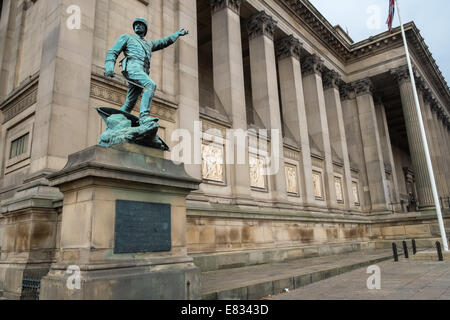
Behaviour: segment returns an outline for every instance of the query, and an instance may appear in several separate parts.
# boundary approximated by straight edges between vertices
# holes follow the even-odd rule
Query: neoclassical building
[[[43,276],[58,255],[65,251],[59,240],[63,201],[61,191],[51,185],[45,177],[64,168],[69,155],[95,145],[106,127],[92,106],[120,107],[124,101],[127,84],[118,78],[103,77],[106,52],[121,34],[132,32],[131,23],[135,17],[143,16],[151,22],[147,39],[158,39],[183,27],[191,32],[173,46],[152,56],[151,75],[158,87],[151,114],[160,118],[160,135],[172,149],[179,143],[173,138],[179,128],[191,132],[193,146],[183,158],[201,161],[186,161],[186,169],[190,175],[203,181],[199,189],[187,197],[187,249],[197,265],[205,271],[389,245],[390,238],[439,238],[436,215],[426,163],[400,29],[382,33],[356,43],[338,26],[332,26],[308,0],[2,0],[0,22],[0,248],[0,297],[17,298],[24,294],[21,285],[31,269]],[[445,215],[449,213],[450,181],[450,90],[416,25],[411,21],[405,27],[414,67],[420,104],[439,194]],[[245,148],[244,163],[230,164],[226,152],[238,151],[238,142],[230,151],[226,146],[230,137],[225,132],[247,131],[247,137],[239,141]],[[69,28],[68,21],[76,11],[67,10],[72,5],[80,6],[81,28]],[[264,163],[275,154],[280,169],[270,173]],[[267,152],[261,152],[253,143],[252,134],[269,145]],[[100,244],[90,250],[104,250],[109,246]],[[282,133],[263,135],[264,130]]]

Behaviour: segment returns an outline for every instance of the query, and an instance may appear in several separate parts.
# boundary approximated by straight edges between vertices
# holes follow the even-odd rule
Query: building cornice
[[[345,64],[353,63],[363,58],[388,51],[403,45],[400,27],[394,28],[391,32],[387,31],[354,44],[351,43],[344,37],[327,20],[308,0],[274,0],[281,5],[303,25],[308,29],[315,38],[332,52],[339,60]],[[430,77],[433,84],[441,96],[445,101],[448,109],[450,112],[450,89],[429,49],[414,22],[405,23],[405,31],[411,50],[425,69],[426,74]]]

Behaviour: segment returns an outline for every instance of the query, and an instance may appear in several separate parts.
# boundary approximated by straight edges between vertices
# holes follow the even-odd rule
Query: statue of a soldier
[[[181,29],[177,32],[171,35],[156,41],[146,41],[145,37],[148,31],[148,24],[145,18],[138,18],[133,22],[133,26],[135,34],[122,34],[111,49],[107,52],[105,66],[105,76],[110,77],[115,77],[114,69],[116,61],[122,51],[126,57],[121,61],[123,75],[129,81],[129,85],[125,103],[120,110],[130,113],[134,107],[141,93],[143,92],[140,108],[140,117],[139,121],[141,124],[149,119],[151,104],[156,88],[155,82],[149,77],[151,53],[163,49],[173,44],[181,36],[187,35],[188,31]]]

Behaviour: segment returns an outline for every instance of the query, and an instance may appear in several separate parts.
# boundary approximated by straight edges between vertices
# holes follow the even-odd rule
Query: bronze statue
[[[121,52],[124,52],[125,58],[121,61],[122,73],[129,82],[129,86],[125,103],[120,110],[129,112],[133,109],[140,95],[144,88],[140,110],[140,120],[150,115],[151,104],[156,88],[155,82],[149,77],[151,53],[163,49],[173,44],[181,36],[187,35],[188,31],[181,29],[177,32],[171,35],[156,41],[148,41],[144,38],[148,31],[148,22],[143,18],[136,18],[133,24],[135,34],[126,34],[122,35],[108,52],[106,56],[105,69],[105,76],[111,77],[115,77],[114,68],[117,59]]]
[[[110,77],[116,77],[114,69],[118,57],[123,51],[125,58],[120,62],[122,69],[122,73],[129,84],[125,103],[119,110],[110,108],[96,108],[99,113],[107,125],[107,129],[102,135],[100,139],[99,144],[103,146],[109,146],[123,142],[129,142],[151,147],[159,148],[164,150],[168,150],[167,145],[157,136],[158,124],[159,118],[150,118],[150,113],[151,105],[156,89],[156,83],[149,77],[151,53],[163,49],[175,43],[179,37],[187,35],[188,31],[181,29],[177,32],[171,35],[155,41],[149,41],[145,40],[148,30],[148,24],[145,18],[136,18],[133,23],[134,34],[122,34],[111,49],[107,51],[105,66],[105,76]],[[130,114],[142,92],[142,98],[140,108],[140,115],[139,119]]]

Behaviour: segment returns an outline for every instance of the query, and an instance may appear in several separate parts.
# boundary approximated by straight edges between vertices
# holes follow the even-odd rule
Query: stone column
[[[424,121],[428,123],[427,124],[428,129],[427,136],[431,142],[431,150],[430,154],[432,159],[433,169],[435,173],[435,178],[438,184],[438,191],[441,196],[446,196],[448,192],[446,177],[449,176],[445,169],[446,164],[442,161],[445,161],[443,157],[441,136],[439,130],[437,123],[434,118],[432,108],[432,98],[431,93],[428,89],[423,92],[424,109],[425,115]]]
[[[273,188],[273,197],[278,201],[283,201],[287,200],[284,164],[284,152],[278,89],[274,43],[273,41],[276,22],[272,17],[262,11],[249,18],[247,25],[249,36],[249,51],[251,72],[253,103],[253,107],[261,119],[266,129],[279,132],[276,136],[272,131],[271,138],[271,155],[272,159],[271,164],[272,168],[270,170],[275,172],[271,177]],[[278,143],[278,149],[274,149],[273,144]],[[279,165],[276,169],[276,161]]]
[[[323,89],[322,79],[323,61],[316,55],[312,55],[307,57],[302,61],[303,83],[305,95],[305,102],[309,134],[314,142],[324,154],[325,170],[324,181],[328,207],[336,208],[337,206],[334,178],[331,148],[324,94]]]
[[[18,1],[8,0],[3,2],[3,11],[1,19],[0,52],[0,101],[7,97],[8,94],[11,93],[14,88],[17,61],[20,43],[21,28],[23,21],[23,16],[25,13],[24,6],[26,6],[25,1]]]
[[[449,151],[449,140],[446,136],[446,130],[444,126],[444,118],[445,118],[443,109],[438,104],[435,100],[434,102],[434,106],[436,113],[436,120],[437,138],[441,147],[441,162],[444,167],[443,172],[444,170],[444,177],[446,181],[450,181],[450,174],[449,155],[448,157]],[[448,196],[448,192],[447,194],[446,196]]]
[[[447,193],[443,190],[447,188],[443,187],[446,183],[443,177],[446,173],[442,171],[440,163],[441,161],[441,156],[436,153],[441,153],[438,149],[443,147],[439,146],[443,143],[439,143],[439,139],[433,138],[437,133],[436,131],[438,128],[433,127],[433,124],[428,121],[428,113],[431,110],[427,110],[428,105],[425,101],[425,96],[427,93],[428,88],[423,77],[419,74],[417,72],[415,76],[418,94],[420,107],[426,135],[428,146],[433,168],[436,185],[439,196]]]
[[[338,84],[340,83],[341,79],[340,75],[335,71],[332,70],[324,72],[323,76],[324,95],[327,113],[327,118],[330,137],[330,141],[338,155],[343,160],[344,168],[344,183],[343,188],[345,207],[349,209],[355,206],[354,205],[352,191],[352,182],[351,177],[349,156],[344,122],[341,102],[339,88]]]
[[[301,42],[291,35],[282,39],[276,43],[276,51],[278,62],[279,75],[283,117],[285,124],[296,138],[298,143],[301,148],[302,159],[301,178],[301,196],[305,204],[312,204],[314,201],[314,195],[312,173],[311,153],[309,141],[308,128],[304,97],[302,78],[301,71],[300,58]]]
[[[177,98],[179,105],[179,128],[189,131],[191,138],[192,144],[187,158],[191,163],[185,163],[186,171],[193,177],[201,179],[201,142],[199,118],[199,85],[198,64],[197,31],[197,4],[196,0],[178,0],[178,25],[190,31],[189,36],[182,37],[177,41],[176,48],[177,52],[176,57],[175,70],[177,70],[178,80],[177,78],[178,92]]]
[[[348,149],[350,158],[355,164],[360,173],[360,180],[359,182],[362,187],[363,192],[360,196],[360,201],[363,211],[367,212],[371,210],[370,202],[371,204],[367,173],[364,157],[364,151],[360,125],[358,111],[358,107],[354,90],[354,88],[351,84],[341,83],[340,91],[342,102],[342,107],[345,126]],[[354,202],[353,196],[351,201]]]
[[[45,27],[37,101],[33,138],[33,147],[31,155],[31,174],[59,170],[66,164],[68,154],[84,149],[87,143],[87,126],[89,111],[90,88],[94,41],[94,27],[96,7],[96,1],[66,0],[48,1],[44,23]],[[69,15],[66,11],[70,5],[78,5],[81,10],[82,29],[78,30],[70,30],[66,24]]]
[[[377,115],[378,126],[380,134],[380,138],[383,154],[384,163],[389,165],[391,173],[393,188],[392,192],[393,198],[391,202],[396,204],[395,206],[396,210],[401,210],[400,201],[397,173],[396,167],[393,155],[391,142],[387,120],[385,108],[381,98],[377,99],[376,97],[375,102],[375,108]]]
[[[446,142],[445,147],[445,157],[447,160],[446,162],[449,166],[449,170],[450,168],[450,160],[449,162],[450,154],[450,146],[449,127],[449,117],[446,115],[444,115],[441,127],[443,139]]]
[[[241,0],[228,0],[224,1],[218,0],[211,0],[210,3],[212,7],[212,39],[213,61],[214,90],[232,122],[232,126],[233,130],[246,130],[247,126],[243,64],[240,16],[240,8]],[[226,169],[233,171],[231,183],[234,197],[249,198],[251,191],[250,186],[248,152],[248,141],[245,141],[245,163],[241,164],[237,160],[242,156],[239,152],[238,145],[242,145],[237,141],[233,141],[234,148],[234,164],[228,164]]]
[[[423,142],[420,131],[418,115],[416,109],[414,98],[412,83],[409,74],[408,70],[405,66],[391,71],[394,76],[397,80],[399,84],[402,105],[408,137],[408,141],[411,155],[412,163],[416,181],[416,186],[418,194],[419,207],[422,209],[433,207],[434,204],[430,180],[423,146]]]
[[[177,76],[177,71],[175,68],[176,50],[176,46],[170,46],[162,51],[161,75],[162,79],[161,84],[161,91],[173,97],[176,93],[176,89],[175,80]],[[163,37],[172,33],[177,30],[181,27],[185,27],[182,25],[176,25],[177,5],[178,0],[162,0],[162,35]],[[189,29],[190,33],[194,31]]]
[[[357,99],[358,111],[364,150],[364,156],[366,167],[372,207],[372,212],[381,212],[390,210],[388,204],[389,200],[387,184],[382,150],[374,103],[372,94],[373,86],[371,80],[367,78],[354,83]]]

